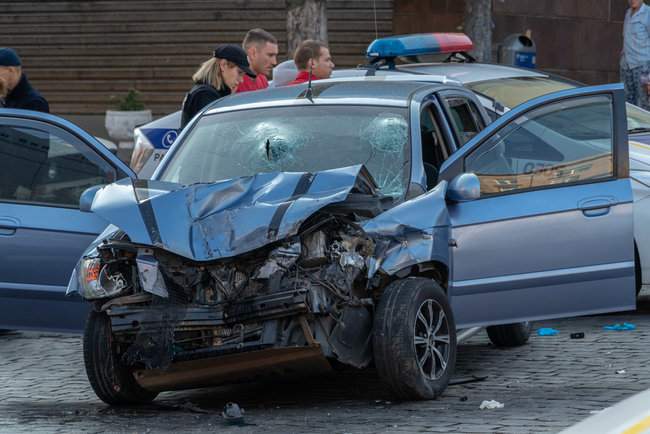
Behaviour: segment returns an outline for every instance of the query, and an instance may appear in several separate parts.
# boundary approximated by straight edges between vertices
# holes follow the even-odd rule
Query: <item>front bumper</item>
[[[283,319],[294,320],[306,334],[309,327],[306,323],[305,315],[311,311],[309,304],[317,294],[313,291],[302,289],[275,293],[223,304],[209,305],[175,304],[110,306],[106,311],[111,321],[112,332],[117,341],[127,342],[148,347],[159,346],[169,346],[169,348],[159,348],[159,352],[168,352],[172,354],[171,362],[185,361],[247,351],[290,345],[290,341],[282,339]],[[188,337],[182,338],[179,333],[201,333],[204,338],[210,341],[210,345],[192,349],[184,349],[177,344]],[[313,341],[313,334],[305,338],[305,342]],[[164,339],[168,335],[172,339]]]
[[[168,369],[136,370],[133,375],[140,386],[151,391],[177,390],[196,387],[203,387],[247,379],[289,373],[293,375],[311,375],[331,370],[330,364],[323,355],[318,344],[308,346],[289,348],[273,348],[227,355],[219,357],[174,363]]]

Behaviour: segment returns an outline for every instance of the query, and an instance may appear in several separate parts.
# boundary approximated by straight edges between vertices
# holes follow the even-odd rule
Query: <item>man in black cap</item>
[[[185,127],[189,121],[207,105],[236,91],[245,74],[252,78],[256,77],[255,73],[251,70],[246,53],[241,47],[233,44],[224,44],[219,46],[214,50],[213,57],[202,64],[192,77],[194,85],[186,95],[182,105],[181,128]]]
[[[22,71],[22,66],[20,58],[16,52],[10,48],[0,48],[0,79],[5,83],[4,106],[10,108],[25,109],[49,113],[49,103],[41,96],[39,92],[32,87],[26,76]]]

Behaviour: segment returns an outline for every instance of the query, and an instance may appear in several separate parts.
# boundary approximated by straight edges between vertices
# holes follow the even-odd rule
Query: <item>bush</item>
[[[135,89],[130,89],[127,94],[123,98],[111,97],[115,104],[117,109],[121,111],[137,111],[144,110],[145,106],[141,99],[141,93]]]

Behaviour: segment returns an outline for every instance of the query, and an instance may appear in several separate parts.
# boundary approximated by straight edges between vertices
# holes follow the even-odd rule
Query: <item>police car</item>
[[[146,179],[151,177],[155,169],[158,165],[167,151],[175,141],[180,130],[181,112],[178,111],[139,127],[134,130],[134,149],[132,154],[130,166],[137,172],[139,177]]]

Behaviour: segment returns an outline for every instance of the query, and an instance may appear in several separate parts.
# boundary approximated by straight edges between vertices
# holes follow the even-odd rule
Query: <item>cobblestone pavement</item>
[[[75,432],[179,432],[285,433],[312,432],[322,433],[491,432],[524,433],[556,432],[589,416],[590,412],[603,409],[650,386],[650,297],[645,294],[637,312],[537,323],[534,327],[554,327],[561,333],[554,337],[532,336],[529,345],[512,349],[494,349],[483,332],[459,348],[457,376],[487,375],[486,381],[449,387],[443,397],[435,401],[394,403],[373,372],[346,372],[318,378],[300,379],[283,378],[274,381],[162,394],[153,405],[136,409],[114,409],[103,404],[95,396],[87,382],[83,365],[80,336],[27,333],[16,333],[0,336],[0,432]],[[246,409],[246,426],[225,426],[220,416],[224,403],[234,400]],[[624,321],[635,323],[637,330],[621,332],[603,331],[603,325]],[[479,410],[480,402],[492,399],[505,403],[504,409]],[[568,336],[573,332],[584,332],[585,339],[573,340]]]

